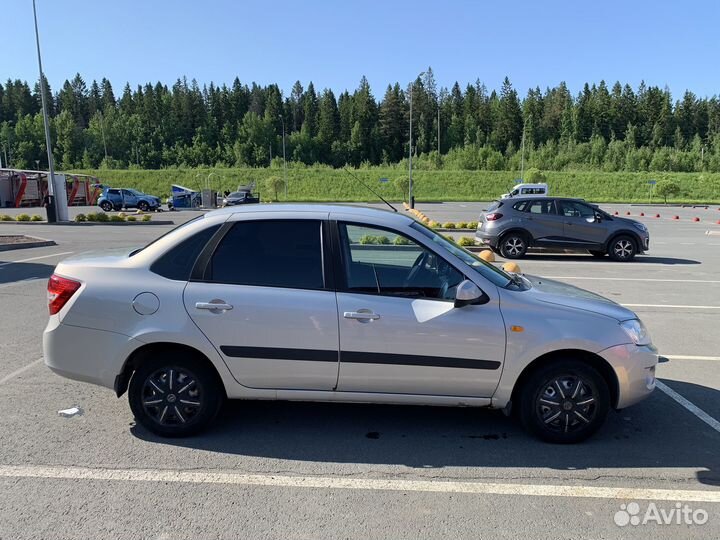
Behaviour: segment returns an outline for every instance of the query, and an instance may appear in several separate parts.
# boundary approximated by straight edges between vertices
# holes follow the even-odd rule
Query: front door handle
[[[362,321],[369,321],[376,320],[380,319],[380,315],[374,313],[368,310],[360,310],[354,311],[344,312],[343,317],[347,319]]]
[[[195,305],[196,309],[208,310],[216,312],[228,311],[233,309],[232,305],[228,304],[221,300],[214,299],[209,302],[197,302]]]

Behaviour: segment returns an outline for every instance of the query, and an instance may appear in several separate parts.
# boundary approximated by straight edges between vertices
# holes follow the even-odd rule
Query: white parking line
[[[27,365],[12,372],[1,379],[0,380],[0,385],[27,371],[42,362],[44,358],[40,358]]]
[[[654,304],[622,304],[623,306],[628,307],[637,307],[660,308],[687,309],[720,309],[720,306],[696,305],[676,305]]]
[[[719,422],[708,414],[668,386],[656,379],[656,384],[657,388],[681,405],[701,420],[707,424],[720,434],[720,422]]]
[[[65,255],[69,255],[75,252],[63,252],[46,255],[23,259],[15,261],[11,261],[0,263],[0,267],[18,263],[23,263],[42,259],[55,257]]]
[[[585,276],[541,276],[547,279],[561,280],[565,279],[572,280],[587,280],[596,281],[600,280],[609,281],[626,281],[649,282],[661,282],[686,283],[720,284],[720,280],[705,280],[683,279],[668,279],[646,278],[605,277],[599,277],[595,276],[591,277]]]
[[[338,477],[265,475],[221,472],[204,472],[184,470],[164,470],[118,469],[54,466],[19,466],[5,465],[0,467],[0,477],[135,482],[182,483],[301,488],[417,492],[478,494],[483,495],[518,495],[522,496],[584,498],[635,500],[652,500],[720,503],[720,491],[657,489],[535,484],[492,483],[467,481],[411,480],[348,478]]]
[[[664,354],[660,355],[670,360],[687,360],[710,361],[720,361],[720,356],[703,356],[681,355],[664,355]]]

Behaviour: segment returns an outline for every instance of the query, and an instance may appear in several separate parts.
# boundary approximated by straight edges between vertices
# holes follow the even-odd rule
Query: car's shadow
[[[48,278],[53,274],[54,266],[45,264],[33,263],[17,263],[10,261],[12,264],[3,265],[3,261],[0,259],[0,284],[8,284],[25,280],[39,278]]]
[[[600,262],[613,262],[619,265],[628,264],[626,263],[613,261],[609,257],[597,258],[590,255],[579,254],[571,255],[552,253],[538,252],[534,253],[530,252],[524,258],[528,261],[551,261],[580,262],[590,264]],[[634,258],[629,264],[652,264],[675,265],[692,265],[703,264],[699,260],[670,257],[664,257],[640,255]],[[522,265],[522,259],[518,262]]]
[[[697,479],[704,484],[720,485],[720,435],[661,392],[657,391],[646,401],[624,411],[611,412],[605,425],[593,438],[579,445],[554,445],[541,442],[525,434],[516,421],[496,411],[462,408],[286,402],[235,401],[225,407],[216,425],[204,434],[192,438],[174,439],[159,438],[138,426],[131,428],[133,435],[150,442],[228,454],[314,462],[384,464],[398,464],[419,468],[465,467],[546,468],[561,470],[594,470],[626,468],[646,469],[649,476],[657,468],[690,468],[701,469]],[[720,397],[718,390],[686,383],[672,382],[677,392],[684,393],[686,387],[692,387],[693,395],[712,402]]]

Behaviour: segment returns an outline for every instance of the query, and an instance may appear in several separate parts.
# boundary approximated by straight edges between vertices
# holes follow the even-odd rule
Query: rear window
[[[196,233],[188,238],[179,243],[158,259],[151,265],[150,270],[154,273],[173,280],[188,281],[193,267],[200,253],[221,225],[214,225]]]
[[[232,284],[301,289],[322,289],[324,285],[320,220],[269,220],[267,221],[249,221],[237,222],[223,238],[217,246],[205,275],[209,281]]]

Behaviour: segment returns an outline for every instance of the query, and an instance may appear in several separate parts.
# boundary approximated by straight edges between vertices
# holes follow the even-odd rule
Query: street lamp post
[[[41,100],[43,112],[44,126],[46,144],[48,159],[48,169],[49,173],[48,192],[49,203],[47,207],[47,218],[49,223],[57,222],[57,215],[54,198],[55,198],[55,183],[54,166],[51,143],[50,132],[45,93],[45,80],[42,67],[36,9],[36,5],[35,0],[33,0],[33,10],[39,71]]]
[[[285,129],[284,118],[282,114],[279,116],[282,122],[282,144],[283,152],[284,174],[285,196],[286,201],[287,200],[288,194],[287,171],[286,155],[285,144]]]
[[[412,111],[413,93],[414,81],[412,81],[410,88],[410,97],[409,101],[410,109],[409,140],[409,184],[408,191],[410,208],[414,208],[413,188],[412,169],[412,156],[413,152],[412,143],[412,122],[413,118]],[[422,77],[426,72],[421,72],[417,78]]]

